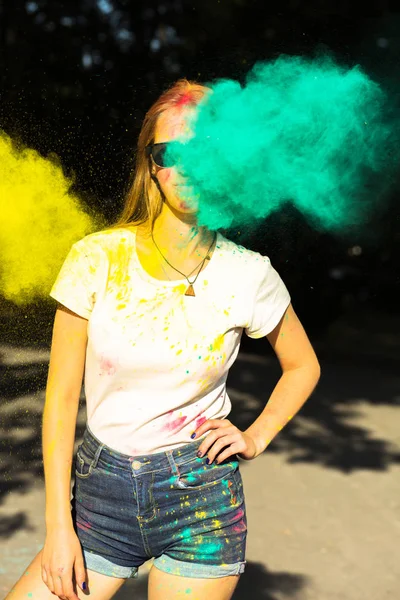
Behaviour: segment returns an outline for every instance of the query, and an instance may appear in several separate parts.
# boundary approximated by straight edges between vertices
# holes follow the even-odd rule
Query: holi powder
[[[194,99],[193,94],[189,92],[182,95],[182,96],[176,104],[176,108],[180,108],[184,106],[191,105]]]
[[[196,419],[196,429],[200,427],[207,419],[207,417],[203,416]]]
[[[83,207],[78,198],[69,191],[74,181],[64,176],[58,157],[43,158],[37,151],[22,147],[0,130],[0,206],[2,217],[2,225],[0,229],[0,251],[1,255],[0,278],[0,293],[7,299],[20,306],[31,303],[37,298],[47,298],[49,291],[72,244],[86,235],[105,226],[100,216],[90,215]]]
[[[178,417],[175,412],[172,410],[167,413],[166,418],[166,422],[162,425],[161,431],[179,431],[182,427],[184,423],[187,419],[187,416],[185,416],[180,413]]]
[[[191,115],[189,125],[194,135],[168,145],[165,159],[177,165],[182,175],[187,178],[187,198],[198,203],[198,224],[213,229],[239,227],[241,231],[249,231],[260,221],[290,202],[317,228],[332,232],[343,232],[353,227],[361,228],[378,209],[382,210],[395,180],[400,153],[400,119],[393,100],[381,85],[371,79],[359,66],[347,67],[337,64],[331,56],[323,55],[312,58],[282,55],[275,60],[257,63],[247,75],[243,85],[232,79],[220,79],[208,85],[212,91]],[[34,302],[36,298],[47,298],[61,266],[73,243],[88,234],[106,228],[106,223],[100,215],[90,214],[76,195],[70,191],[73,181],[64,175],[59,159],[53,155],[46,158],[0,132],[0,205],[2,213],[2,226],[0,230],[0,292],[4,298],[21,306]],[[191,100],[189,95],[183,98],[181,105],[184,110]]]
[[[112,362],[110,360],[103,356],[101,356],[100,363],[100,371],[99,376],[106,375],[115,375],[116,371],[116,369]]]
[[[218,552],[223,549],[223,544],[220,542],[214,542],[216,543],[211,543],[205,544],[203,545],[201,550],[203,555],[207,555],[214,554]]]
[[[310,58],[283,55],[273,61],[257,63],[247,75],[243,85],[233,79],[222,79],[208,85],[212,91],[188,119],[194,135],[188,139],[181,138],[168,146],[166,159],[176,165],[182,176],[186,177],[191,197],[198,202],[198,223],[212,229],[235,227],[249,228],[287,203],[292,203],[317,228],[336,233],[363,225],[382,204],[395,180],[397,164],[400,157],[399,115],[395,114],[394,103],[380,85],[369,78],[359,66],[342,67],[327,55]]]

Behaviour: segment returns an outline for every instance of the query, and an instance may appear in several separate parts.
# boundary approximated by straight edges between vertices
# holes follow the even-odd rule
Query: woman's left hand
[[[197,439],[207,431],[212,430],[203,440],[199,448],[199,452],[201,452],[201,456],[207,454],[210,465],[214,460],[218,454],[217,465],[230,456],[237,454],[243,459],[250,460],[256,457],[257,453],[257,449],[253,438],[249,435],[241,431],[227,419],[213,419],[205,421],[195,432]],[[226,447],[227,448],[219,454],[221,450]]]

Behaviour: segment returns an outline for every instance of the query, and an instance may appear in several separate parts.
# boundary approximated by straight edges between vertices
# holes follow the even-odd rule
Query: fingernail
[[[210,461],[208,457],[206,460],[206,464],[209,465],[210,463]]]
[[[190,436],[192,440],[193,439],[196,437],[196,433],[194,433]]]
[[[83,582],[81,587],[82,587],[83,590],[86,590],[86,584],[87,583]]]
[[[198,457],[202,457],[202,455],[203,455],[201,451],[198,451],[197,454]]]

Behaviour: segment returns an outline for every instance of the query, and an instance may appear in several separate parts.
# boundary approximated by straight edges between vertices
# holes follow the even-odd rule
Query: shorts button
[[[133,461],[132,464],[132,468],[136,470],[140,469],[141,465],[142,464],[138,461]]]

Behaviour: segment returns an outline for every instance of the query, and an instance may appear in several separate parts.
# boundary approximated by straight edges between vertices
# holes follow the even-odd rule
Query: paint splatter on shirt
[[[290,302],[289,292],[268,258],[232,242],[219,233],[212,258],[196,280],[194,297],[183,295],[187,288],[187,280],[163,281],[154,278],[143,268],[136,253],[135,230],[123,228],[92,233],[72,245],[49,295],[88,321],[88,342],[86,356],[84,386],[86,398],[88,424],[95,435],[108,446],[128,455],[149,454],[178,447],[191,441],[190,435],[205,419],[225,419],[232,408],[226,387],[228,373],[237,356],[243,329],[249,337],[259,338],[271,332],[278,323]]]

